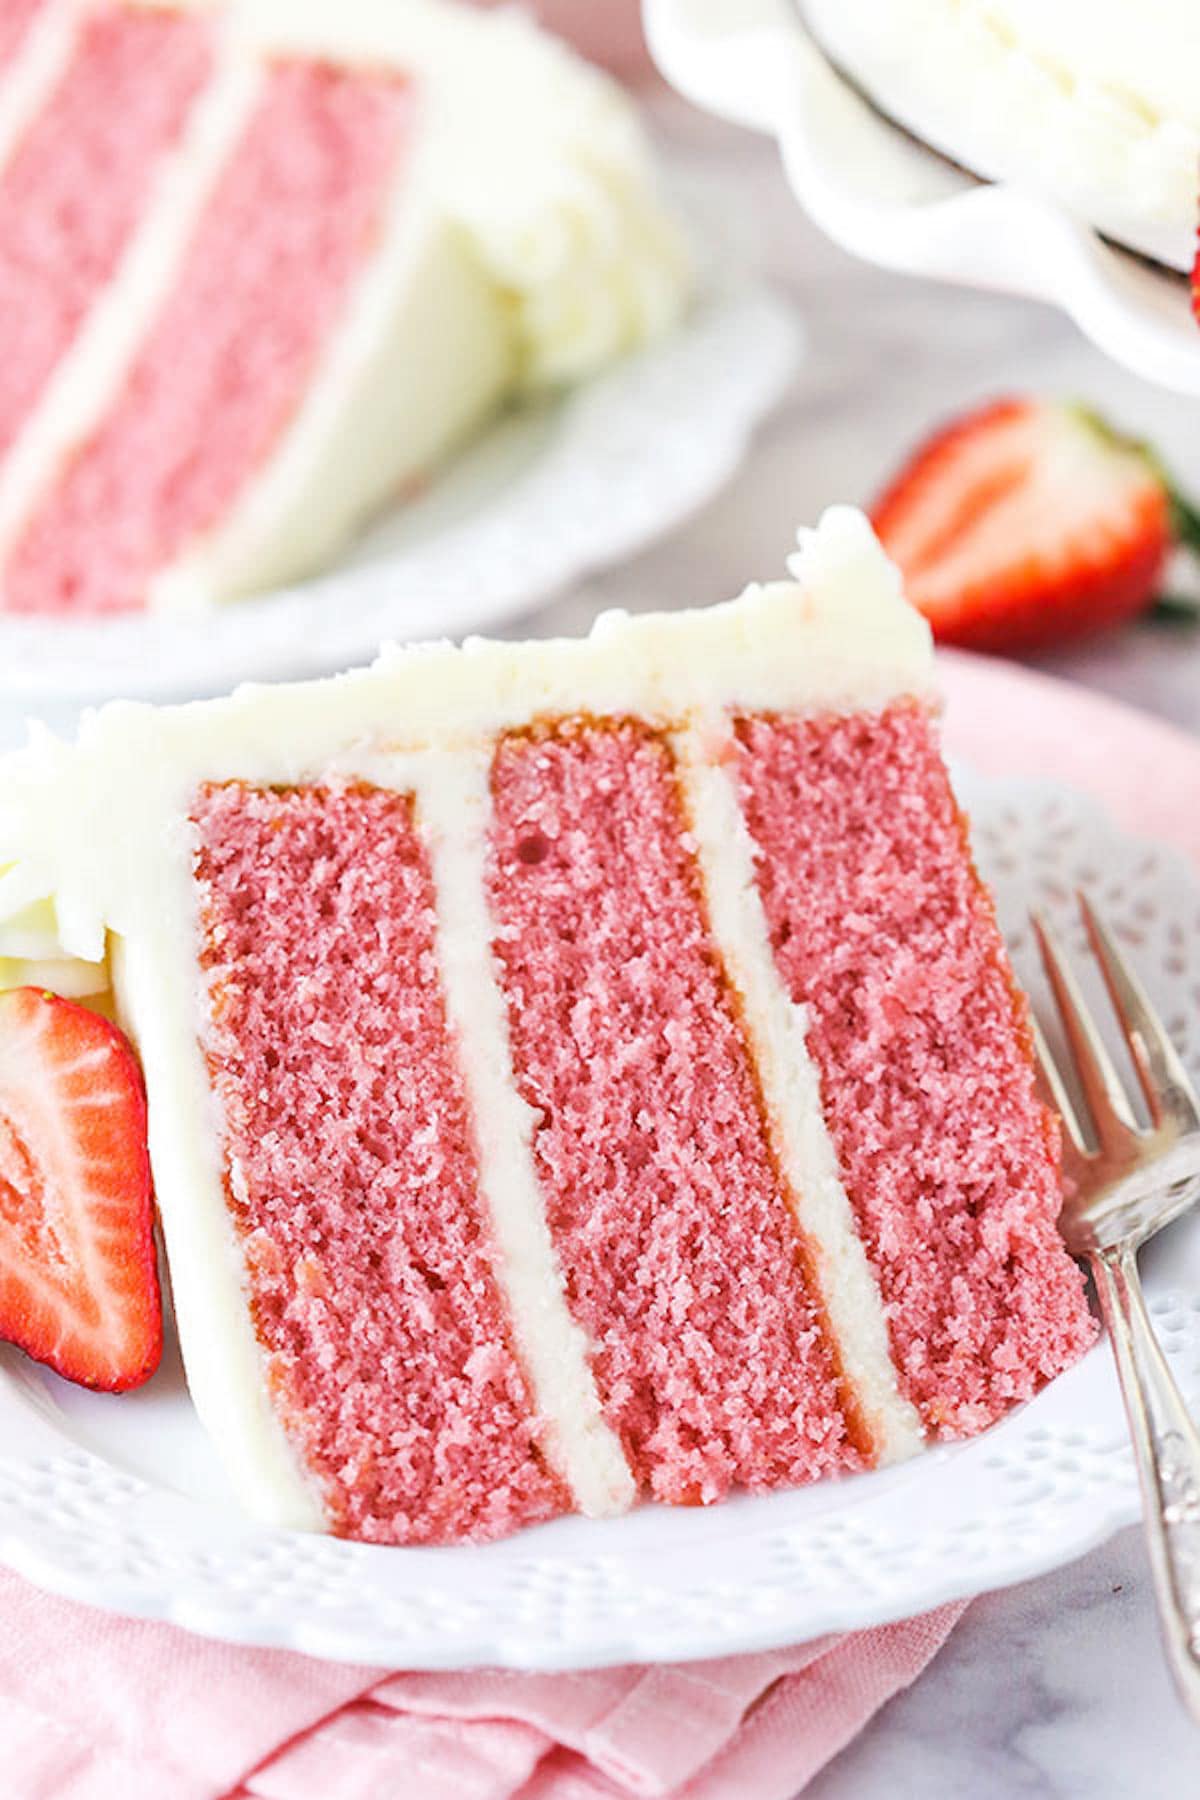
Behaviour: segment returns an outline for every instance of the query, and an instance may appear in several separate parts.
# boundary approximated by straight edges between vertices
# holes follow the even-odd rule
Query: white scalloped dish
[[[871,84],[891,116],[885,118],[837,70],[801,21],[808,16],[832,47],[855,34],[834,0],[776,0],[644,0],[647,30],[658,66],[676,88],[707,110],[777,137],[790,183],[801,204],[830,238],[867,261],[923,277],[1027,296],[1059,306],[1106,353],[1145,378],[1182,395],[1200,396],[1200,333],[1191,314],[1187,278],[1179,273],[1181,233],[1150,228],[1118,196],[1104,205],[1104,182],[1093,181],[1087,213],[1158,261],[1120,249],[1085,221],[1082,194],[1078,214],[1040,189],[1037,156],[1023,156],[1021,123],[1002,163],[1011,179],[991,183],[968,174],[924,143],[934,143],[985,173],[996,165],[996,96],[980,87],[975,130],[968,109],[956,108],[954,131],[937,113],[936,69],[921,71],[921,43],[900,59],[893,45],[880,47]],[[1199,46],[1180,45],[1185,62]]]
[[[138,1394],[104,1398],[69,1387],[8,1349],[0,1350],[0,1559],[38,1582],[87,1602],[174,1622],[215,1636],[350,1660],[432,1668],[486,1664],[554,1668],[729,1654],[883,1621],[1037,1574],[1077,1556],[1138,1515],[1136,1483],[1108,1349],[1103,1344],[1034,1401],[973,1442],[929,1451],[891,1470],[695,1511],[645,1507],[617,1521],[560,1520],[488,1546],[397,1550],[264,1528],[240,1518],[191,1408],[173,1348],[156,1378]],[[1025,917],[1033,902],[1047,907],[1076,946],[1071,889],[1087,884],[1134,956],[1194,1072],[1200,1072],[1200,999],[1180,977],[1200,963],[1200,890],[1175,853],[1127,838],[1090,803],[1066,788],[959,776],[983,872],[993,885],[1016,964],[1041,1004]],[[1147,1287],[1162,1340],[1190,1403],[1200,1405],[1200,1220],[1184,1219],[1146,1256]]]

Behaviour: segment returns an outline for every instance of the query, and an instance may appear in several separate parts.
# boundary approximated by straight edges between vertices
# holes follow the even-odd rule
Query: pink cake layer
[[[669,746],[639,722],[579,722],[507,736],[496,751],[492,781],[495,812],[489,882],[519,1090],[536,1112],[535,1163],[572,1313],[590,1334],[602,1404],[640,1480],[661,1500],[708,1503],[736,1485],[759,1490],[861,1466],[869,1446],[842,1404],[836,1360],[809,1277],[809,1260],[765,1132],[762,1100],[722,965],[709,932]]]
[[[386,72],[341,70],[318,64],[281,64],[272,69],[247,130],[209,198],[174,287],[108,417],[44,498],[14,549],[7,577],[7,606],[20,612],[107,613],[143,606],[148,580],[224,516],[268,457],[300,404],[324,343],[342,315],[353,277],[371,250],[411,124],[413,96],[404,79]]]
[[[192,105],[211,68],[210,31],[202,19],[154,11],[106,10],[85,20],[70,64],[0,177],[0,314],[7,327],[0,364],[0,454],[10,447],[101,288],[108,281],[140,217],[161,162],[180,136]]]
[[[30,25],[35,17],[47,4],[49,0],[0,0],[0,71],[11,62],[21,48]]]
[[[1016,995],[991,904],[972,870],[965,835],[928,715],[915,704],[896,704],[881,715],[809,720],[751,718],[740,723],[740,776],[746,817],[760,850],[759,882],[779,969],[793,999],[809,1010],[808,1042],[820,1074],[825,1112],[855,1215],[886,1303],[892,1349],[904,1388],[934,1432],[953,1437],[980,1429],[1074,1361],[1095,1337],[1081,1275],[1058,1238],[1057,1139],[1049,1116],[1036,1097],[1024,1003]]]
[[[407,797],[365,788],[269,791],[234,784],[204,789],[194,806],[211,1020],[206,1048],[224,1121],[229,1206],[243,1242],[252,1315],[268,1356],[275,1407],[304,1464],[314,1473],[337,1531],[375,1541],[412,1542],[492,1538],[566,1509],[570,1499],[543,1464],[528,1386],[515,1356],[480,1199],[472,1129],[448,1033],[434,950],[435,916],[431,875]]]

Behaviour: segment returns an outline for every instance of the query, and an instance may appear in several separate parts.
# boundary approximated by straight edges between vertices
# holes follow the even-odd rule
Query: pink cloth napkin
[[[907,1622],[770,1653],[694,1664],[546,1676],[487,1670],[438,1675],[339,1665],[201,1640],[167,1626],[126,1619],[60,1601],[0,1571],[0,1792],[14,1800],[614,1800],[622,1795],[704,1800],[791,1800],[889,1698],[919,1675],[962,1613],[961,1603]],[[1092,695],[1000,663],[953,655],[943,659],[949,748],[986,772],[1044,774],[1092,791],[1127,828],[1165,839],[1200,860],[1200,745],[1192,738]]]
[[[1049,778],[1092,795],[1127,830],[1139,836],[1160,839],[1200,864],[1200,738],[1096,693],[1002,661],[942,651],[938,670],[946,700],[945,739],[948,751],[986,774]]]
[[[963,1611],[954,1604],[912,1621],[777,1652],[694,1664],[546,1676],[490,1670],[445,1674],[398,1673],[210,1642],[173,1628],[108,1614],[50,1597],[12,1575],[0,1572],[0,1791],[13,1800],[614,1800],[627,1795],[686,1800],[790,1800],[890,1696],[916,1678]]]

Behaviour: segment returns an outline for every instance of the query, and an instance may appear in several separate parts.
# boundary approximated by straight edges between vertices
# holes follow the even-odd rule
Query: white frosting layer
[[[261,69],[244,57],[226,52],[213,79],[193,109],[180,142],[156,176],[147,207],[112,279],[102,291],[69,349],[57,366],[9,454],[0,464],[0,568],[32,511],[71,451],[89,436],[119,397],[147,327],[168,295],[198,215],[250,116],[261,87]]]
[[[900,1393],[890,1353],[884,1304],[857,1231],[823,1112],[819,1075],[807,1049],[805,1011],[793,1004],[779,976],[755,876],[755,852],[729,769],[733,748],[725,715],[718,711],[677,736],[675,746],[692,833],[695,838],[714,939],[741,1006],[768,1115],[776,1156],[804,1239],[814,1259],[814,1271],[845,1374],[855,1391],[881,1464],[915,1453],[925,1438],[916,1409]]]
[[[309,394],[271,457],[232,512],[151,583],[151,607],[186,612],[295,578],[333,554],[374,509],[434,468],[508,393],[581,378],[668,325],[681,309],[689,280],[680,235],[661,207],[635,112],[616,86],[517,15],[487,16],[437,0],[342,0],[332,6],[297,6],[293,0],[235,0],[226,8],[178,0],[221,17],[222,61],[108,287],[0,471],[0,560],[69,454],[100,425],[162,303],[225,156],[233,149],[269,57],[299,55],[402,68],[416,83],[417,142],[405,156],[375,253],[364,265],[342,319],[325,346]],[[73,41],[76,0],[52,0],[0,91],[0,165],[64,67]]]
[[[247,1303],[244,1255],[227,1208],[222,1120],[200,1041],[207,1013],[197,958],[199,943],[198,890],[192,874],[193,836],[182,813],[161,819],[155,885],[158,905],[128,937],[112,937],[112,969],[118,1019],[137,1046],[147,1083],[149,1152],[167,1256],[175,1315],[191,1398],[247,1510],[270,1524],[301,1530],[325,1529],[324,1500],[294,1452],[271,1406],[261,1345]]]
[[[69,63],[78,35],[81,8],[72,0],[58,0],[57,4],[48,4],[33,18],[0,87],[0,167],[5,163],[30,124],[55,88]]]
[[[1200,10],[1185,0],[933,0],[804,0],[805,13],[830,56],[893,118],[963,165],[989,178],[1016,180],[1052,194],[1114,238],[1182,270],[1190,268],[1195,252],[1200,129]]]
[[[477,1135],[481,1186],[490,1217],[498,1258],[497,1273],[537,1409],[547,1422],[551,1459],[584,1514],[599,1517],[627,1510],[636,1497],[636,1485],[619,1440],[603,1418],[586,1334],[570,1317],[531,1150],[535,1117],[513,1083],[506,1010],[491,951],[493,930],[486,899],[486,853],[491,810],[489,789],[490,751],[486,749],[423,756],[414,780],[417,820],[429,850],[438,905],[437,944],[441,980]],[[394,786],[407,784],[403,767]]]
[[[710,765],[725,747],[712,718],[734,708],[791,712],[877,708],[898,695],[932,696],[929,630],[903,600],[898,577],[858,512],[831,510],[792,562],[796,580],[748,590],[740,600],[701,612],[600,619],[588,640],[427,646],[385,652],[374,668],[319,682],[244,689],[228,699],[167,708],[117,703],[87,716],[73,745],[42,732],[0,764],[1,915],[14,943],[33,924],[36,947],[97,961],[111,935],[118,1006],[140,1048],[150,1095],[151,1151],[188,1374],[197,1405],[248,1504],[265,1517],[300,1525],[319,1525],[322,1510],[270,1410],[222,1181],[219,1123],[199,1045],[203,1010],[190,811],[201,783],[239,779],[264,785],[360,779],[415,792],[438,886],[441,970],[480,1126],[483,1172],[518,1337],[571,1486],[587,1510],[609,1510],[629,1499],[628,1471],[600,1416],[582,1337],[566,1316],[528,1165],[528,1125],[510,1074],[481,881],[482,771],[495,734],[539,716],[633,714],[682,735],[716,930],[755,1034],[787,1167],[820,1250],[825,1299],[886,1455],[911,1448],[910,1421],[879,1361],[879,1302],[854,1246],[797,1020],[773,991],[760,915],[748,885],[749,844],[730,824],[731,794]],[[51,899],[56,935],[47,945],[44,915],[25,909]]]
[[[182,615],[201,612],[215,596],[228,601],[298,578],[337,551],[381,505],[432,469],[498,405],[512,379],[512,338],[506,309],[456,229],[435,211],[414,202],[406,182],[397,188],[397,223],[361,276],[344,328],[335,333],[295,420],[249,487],[220,524],[154,577],[147,596],[150,609]]]

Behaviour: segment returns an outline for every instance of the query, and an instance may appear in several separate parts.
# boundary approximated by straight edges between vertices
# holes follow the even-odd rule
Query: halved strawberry
[[[1144,610],[1156,598],[1168,551],[1186,521],[1160,466],[1147,447],[1120,437],[1081,407],[1033,398],[1000,399],[953,422],[921,446],[873,505],[872,520],[885,548],[902,570],[909,598],[928,617],[938,640],[994,651],[1027,650],[1116,624]]]
[[[0,1336],[71,1380],[106,1392],[128,1389],[146,1380],[158,1366],[162,1344],[162,1313],[153,1236],[153,1202],[146,1134],[146,1100],[140,1071],[129,1044],[117,1029],[94,1012],[42,990],[26,987],[0,992]]]

